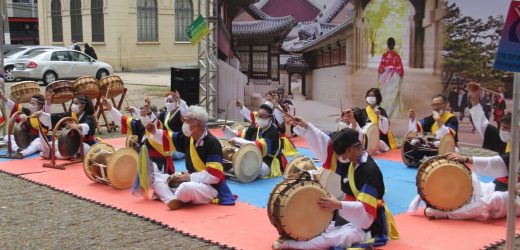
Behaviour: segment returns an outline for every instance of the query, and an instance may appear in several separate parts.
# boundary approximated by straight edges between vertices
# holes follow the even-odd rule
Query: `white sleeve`
[[[226,138],[230,138],[238,136],[237,135],[237,131],[234,130],[229,127],[230,126],[225,125],[224,128],[224,134]]]
[[[185,101],[181,99],[180,101],[179,110],[182,116],[186,116],[188,112],[188,106]]]
[[[89,124],[83,123],[78,124],[81,126],[81,131],[80,131],[82,135],[87,135],[90,129],[91,128],[87,125]]]
[[[481,137],[484,138],[484,134],[487,127],[489,123],[488,119],[485,116],[482,106],[480,104],[473,106],[469,111],[475,127]]]
[[[363,140],[363,133],[362,128],[358,125],[360,124],[356,123],[356,127],[354,128],[352,128],[352,124],[353,125],[351,122],[348,126],[348,127],[353,129],[357,131],[359,135],[358,138],[360,142]]]
[[[410,118],[409,120],[409,126],[408,131],[417,132],[417,120],[415,119],[411,120]]]
[[[387,134],[389,129],[389,122],[387,118],[383,116],[380,116],[379,123],[379,129],[383,134]]]
[[[320,161],[325,162],[327,159],[327,149],[328,145],[331,141],[328,135],[323,132],[310,123],[309,122],[307,129],[297,126],[294,129],[295,133],[301,136],[307,141],[308,145],[311,145],[310,149],[313,153]]]
[[[13,108],[15,104],[11,99],[7,99],[6,105],[8,109],[8,111],[11,111]]]
[[[205,170],[203,170],[203,171],[191,173],[190,176],[190,181],[199,183],[210,184],[216,184],[220,182],[220,179],[217,177],[210,174]]]
[[[277,109],[275,109],[274,108],[273,115],[276,120],[277,124],[284,124],[284,120],[283,115],[281,111]]]
[[[156,133],[151,135],[151,139],[160,145],[162,145],[163,131],[162,129],[156,129]]]
[[[44,105],[43,110],[45,112],[51,113],[51,109],[52,103],[48,103],[47,100]]]
[[[110,111],[110,112],[112,116],[112,118],[114,122],[117,126],[121,127],[121,122],[122,116],[121,112],[114,107],[113,106],[111,110]]]
[[[243,105],[242,110],[241,108],[240,113],[247,121],[251,122],[251,118],[250,116],[251,112],[248,108]]]
[[[50,129],[52,129],[51,116],[51,114],[46,112],[42,112],[42,114],[39,119],[42,124]]]
[[[508,169],[504,162],[500,156],[493,156],[489,157],[472,157],[473,163],[473,171],[479,174],[487,176],[495,177],[499,177],[508,176]]]
[[[374,219],[371,215],[367,213],[365,207],[361,202],[357,201],[342,201],[342,208],[338,210],[339,215],[351,223],[358,228],[366,229],[370,227]]]
[[[450,132],[449,128],[447,126],[443,125],[443,126],[439,128],[436,132],[436,139],[439,140],[443,138],[444,136]]]

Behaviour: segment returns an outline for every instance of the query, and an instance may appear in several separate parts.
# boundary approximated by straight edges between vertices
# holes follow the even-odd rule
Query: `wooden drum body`
[[[80,149],[82,142],[83,144],[83,140],[82,136],[78,130],[74,129],[63,128],[59,133],[57,139],[58,137],[58,149],[61,155],[65,157],[72,157],[76,155]]]
[[[75,80],[73,85],[74,89],[74,92],[78,95],[83,95],[88,97],[93,100],[99,97],[100,91],[97,79],[93,77],[82,77]]]
[[[22,82],[16,83],[12,85],[11,85],[10,89],[11,93],[10,98],[13,101],[17,103],[29,103],[33,95],[40,94],[40,89],[38,83],[37,83],[33,81],[24,81]]]
[[[444,211],[450,211],[461,207],[470,200],[473,192],[471,170],[463,164],[445,159],[442,155],[430,158],[422,163],[418,170],[416,178],[417,190],[421,197],[427,204],[427,206]]]
[[[317,182],[310,180],[309,174],[298,174],[300,175],[288,178],[277,184],[271,193],[267,205],[268,215],[272,224],[277,230],[282,237],[288,237],[297,240],[308,240],[319,235],[327,228],[333,217],[333,212],[325,210],[319,207],[318,200],[329,195],[325,189]],[[301,177],[307,175],[307,177]]]
[[[46,90],[52,90],[53,93],[53,97],[52,102],[56,104],[61,104],[71,100],[74,98],[74,86],[72,82],[63,80],[59,80],[51,83],[47,86]]]
[[[137,171],[138,154],[134,149],[128,148],[123,148],[116,151],[111,145],[103,143],[97,143],[90,148],[83,162],[84,171],[88,178],[95,182],[112,185],[115,189],[126,189],[131,187],[134,181]]]
[[[119,76],[115,75],[109,75],[111,76],[106,76],[100,79],[99,82],[99,87],[101,94],[101,96],[109,98],[113,98],[117,96],[122,94],[124,90],[124,85],[122,80]],[[108,90],[108,94],[107,96],[107,92]]]
[[[440,141],[437,141],[435,135],[428,133],[418,133],[410,131],[403,137],[402,149],[401,147],[402,158],[405,165],[411,167],[418,167],[424,160],[424,158],[440,155],[443,155],[449,152],[455,152],[456,144],[454,137],[449,134],[445,135]]]

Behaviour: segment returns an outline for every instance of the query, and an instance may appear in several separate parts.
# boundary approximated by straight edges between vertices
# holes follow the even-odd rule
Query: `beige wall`
[[[308,98],[324,103],[334,106],[339,106],[339,100],[341,99],[345,100],[347,95],[346,67],[347,66],[343,65],[333,67],[316,69],[312,71],[311,75],[307,78],[307,82],[306,86],[308,95]]]
[[[92,43],[91,29],[90,0],[82,0],[83,30],[83,40],[79,44],[88,43],[93,46],[100,60],[110,63],[116,71],[121,71],[123,67],[127,70],[132,70],[162,68],[167,68],[171,66],[188,66],[197,64],[197,47],[185,42],[175,42],[174,36],[175,32],[175,12],[174,8],[175,0],[157,0],[158,8],[158,42],[137,42],[136,0],[122,1],[104,1],[104,20],[105,42]],[[45,45],[59,45],[69,47],[71,43],[69,0],[62,0],[62,7],[63,43],[52,43],[51,13],[51,0],[47,1],[39,1],[38,5],[40,33],[40,44]],[[193,1],[194,17],[196,16],[198,3]]]
[[[235,121],[243,119],[239,112],[237,108],[235,108],[234,99],[237,98],[244,101],[244,88],[247,82],[247,76],[245,75],[237,69],[224,62],[219,59],[219,70],[218,77],[219,75],[218,98],[218,119],[225,119],[226,106],[228,111],[227,119],[230,120],[235,120]],[[227,106],[229,100],[229,108]]]
[[[430,0],[426,2],[426,6],[425,17],[423,21],[423,25],[425,29],[424,52],[424,68],[433,69],[432,73],[437,76],[441,71],[441,58],[440,51],[442,50],[444,34],[442,22],[443,16],[445,15],[445,11],[441,2],[442,1],[438,1],[439,6],[435,7],[435,0]]]

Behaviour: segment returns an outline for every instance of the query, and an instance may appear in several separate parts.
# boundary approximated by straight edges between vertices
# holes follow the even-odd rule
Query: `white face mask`
[[[367,95],[366,100],[369,105],[375,105],[377,101],[376,99],[377,98],[372,96],[368,96]]]
[[[166,101],[165,106],[168,112],[174,111],[177,107],[177,104],[175,102],[171,103],[172,102],[167,102]]]
[[[186,123],[184,123],[182,127],[182,131],[183,133],[186,137],[190,137],[192,133],[192,131],[190,129],[190,125]]]
[[[79,106],[78,104],[73,104],[71,107],[71,111],[75,113],[78,113],[80,111]]]
[[[269,121],[269,119],[265,119],[259,118],[258,120],[257,118],[257,123],[260,128],[264,128],[268,126],[269,124],[270,119]]]
[[[437,113],[440,113],[438,114],[442,116],[445,112],[445,110],[441,110]]]
[[[338,161],[345,164],[350,162],[350,160],[348,159],[344,159],[341,155],[337,157]]]
[[[501,140],[505,143],[509,143],[511,140],[511,132],[500,130],[499,132],[499,136]]]
[[[29,109],[31,113],[38,111],[37,107],[34,105],[30,104],[28,107],[28,109]]]

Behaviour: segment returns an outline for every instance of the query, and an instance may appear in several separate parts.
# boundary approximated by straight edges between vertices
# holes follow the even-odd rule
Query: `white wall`
[[[242,120],[240,115],[234,104],[234,99],[237,98],[244,101],[244,87],[247,83],[247,76],[235,68],[224,62],[219,59],[219,75],[218,98],[218,119],[225,119],[225,112],[228,101],[229,100],[228,114],[227,119],[230,120]]]
[[[311,81],[307,81],[306,86],[308,95],[307,97],[320,102],[328,104],[334,106],[338,106],[340,98],[345,100],[347,95],[346,65],[342,65],[333,67],[326,68],[316,69],[312,71],[311,76],[306,79]]]

